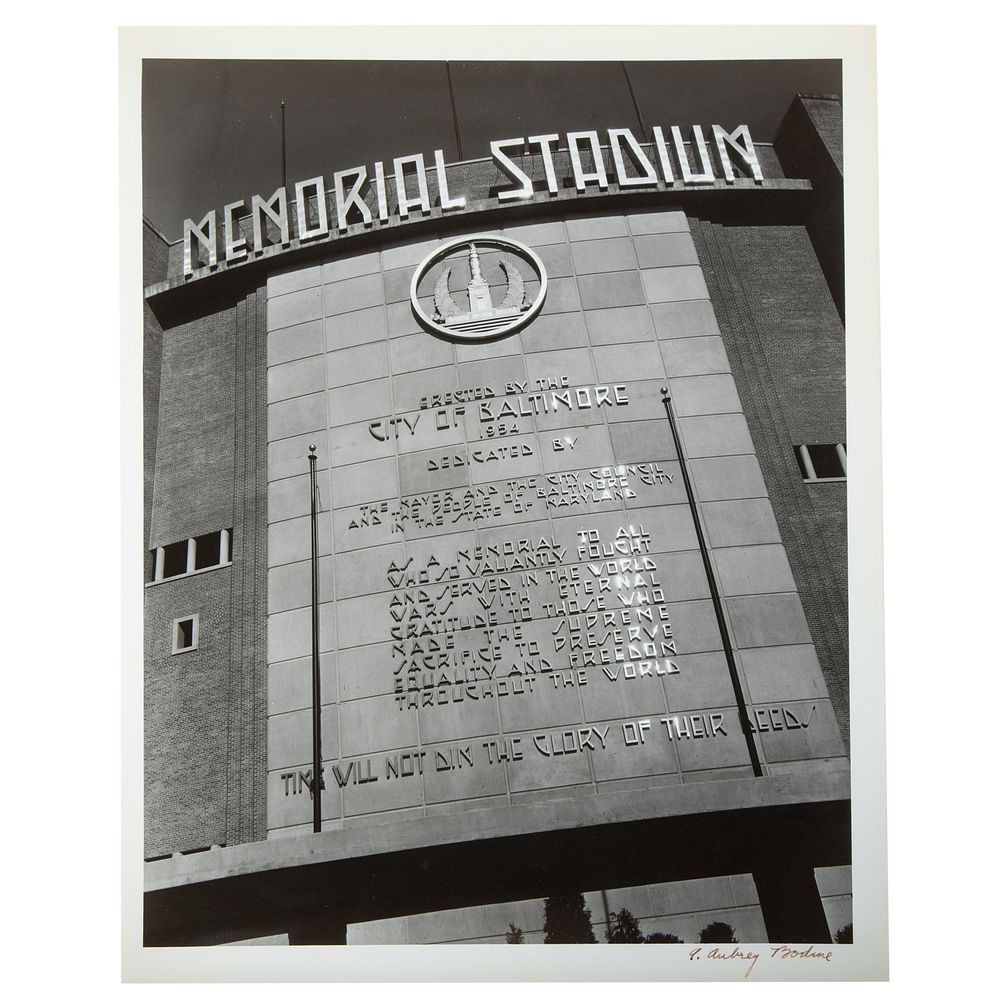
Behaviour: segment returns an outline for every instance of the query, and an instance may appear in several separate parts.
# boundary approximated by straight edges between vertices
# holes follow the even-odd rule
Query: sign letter
[[[518,188],[513,188],[498,192],[498,200],[506,201],[531,198],[533,194],[533,187],[531,179],[503,152],[504,147],[518,146],[524,149],[524,138],[517,138],[504,140],[492,141],[490,147],[493,158],[503,173],[511,180],[522,185]]]

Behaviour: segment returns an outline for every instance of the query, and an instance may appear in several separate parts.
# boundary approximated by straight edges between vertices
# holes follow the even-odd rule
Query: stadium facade
[[[710,921],[728,922],[740,941],[827,941],[851,922],[842,150],[840,100],[799,94],[771,143],[756,142],[739,123],[679,123],[497,139],[488,159],[451,163],[431,148],[289,184],[188,220],[176,244],[144,226],[145,614],[145,944],[502,941],[511,922],[540,942],[543,897],[583,891],[600,941],[610,913],[627,907],[644,929],[693,940]],[[314,833],[310,446],[315,447],[322,830]]]

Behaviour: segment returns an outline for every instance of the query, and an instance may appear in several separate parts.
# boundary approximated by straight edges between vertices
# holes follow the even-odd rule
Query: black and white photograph
[[[315,58],[164,54],[138,33],[130,49],[139,82],[141,221],[142,556],[141,669],[130,704],[141,725],[135,942],[146,957],[216,948],[231,964],[265,955],[328,956],[331,980],[342,955],[382,955],[390,978],[413,946],[480,945],[482,978],[531,978],[522,963],[571,953],[583,979],[607,961],[653,979],[854,979],[883,977],[884,833],[874,818],[860,858],[857,837],[885,776],[862,766],[863,806],[857,804],[858,760],[883,738],[873,727],[882,668],[875,596],[855,620],[858,593],[879,593],[877,544],[858,550],[855,522],[877,517],[877,476],[855,484],[851,463],[878,461],[877,374],[847,362],[878,355],[878,315],[852,273],[874,273],[874,248],[851,255],[875,217],[845,202],[845,190],[873,188],[874,93],[856,80],[873,43],[866,29],[843,29],[843,50],[799,36],[779,58],[760,46],[652,58],[648,46],[530,47],[530,58],[500,38],[496,58],[406,55]],[[668,945],[660,949],[546,949],[551,945]],[[860,735],[851,730],[860,696],[868,708]]]

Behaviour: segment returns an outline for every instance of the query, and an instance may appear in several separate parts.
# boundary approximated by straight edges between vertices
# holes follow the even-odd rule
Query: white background
[[[4,365],[6,618],[4,723],[6,980],[13,995],[51,989],[106,993],[120,982],[120,664],[118,632],[121,569],[117,142],[117,24],[268,24],[286,11],[269,3],[242,4],[76,7],[69,11],[23,7],[6,18],[4,54]],[[993,94],[994,33],[971,16],[979,7],[953,2],[927,20],[911,5],[845,3],[829,9],[844,24],[877,24],[884,436],[891,984],[831,985],[825,990],[912,994],[989,986],[1000,911],[996,882],[996,671],[995,628],[996,335],[996,125],[983,97]],[[691,12],[696,23],[742,24],[751,7],[717,1]],[[751,10],[765,23],[803,24],[804,4],[755,3]],[[539,11],[539,4],[504,3],[508,23],[553,23],[569,12]],[[420,10],[423,23],[469,23],[471,4]],[[642,24],[665,16],[662,4],[594,10]],[[288,23],[325,23],[332,6],[299,2]],[[364,24],[381,17],[412,20],[417,10],[359,9]],[[240,986],[240,994],[288,988]]]

